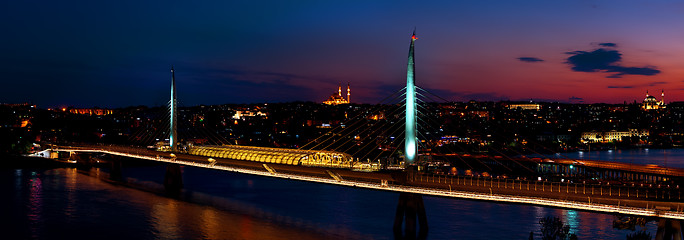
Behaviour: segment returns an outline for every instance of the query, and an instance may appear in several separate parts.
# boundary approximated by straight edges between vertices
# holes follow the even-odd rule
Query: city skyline
[[[684,55],[684,46],[676,41],[684,38],[676,23],[684,22],[684,4],[670,1],[648,2],[603,2],[593,1],[571,2],[482,3],[344,2],[272,2],[140,3],[131,1],[118,4],[46,3],[37,6],[24,2],[6,2],[7,13],[2,16],[7,37],[0,40],[4,54],[0,59],[0,73],[5,87],[0,90],[0,103],[30,102],[47,107],[71,106],[82,107],[122,107],[134,105],[164,105],[168,100],[171,64],[175,66],[180,105],[305,101],[321,102],[342,83],[354,85],[354,103],[376,103],[391,93],[402,88],[405,80],[407,47],[413,28],[417,27],[416,60],[416,84],[452,101],[543,100],[547,101],[619,103],[643,100],[647,91],[657,97],[664,89],[666,102],[684,100],[684,63],[678,59]]]

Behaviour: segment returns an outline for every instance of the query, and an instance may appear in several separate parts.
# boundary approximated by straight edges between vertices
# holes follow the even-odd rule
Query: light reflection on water
[[[74,215],[78,203],[75,195],[77,191],[78,184],[77,180],[79,179],[77,176],[77,170],[74,168],[65,169],[66,178],[66,182],[67,204],[64,210],[64,213],[67,217],[66,222],[70,222],[76,217],[78,217]]]
[[[30,188],[30,194],[28,204],[28,218],[31,223],[31,228],[32,238],[37,238],[38,230],[43,223],[42,214],[43,204],[42,187],[42,183],[41,179],[36,176],[36,172],[31,172],[31,179],[29,179]]]
[[[579,225],[578,212],[574,210],[565,210],[563,216],[563,222],[567,224],[570,228],[570,232],[574,233],[579,232]]]
[[[8,207],[9,215],[0,216],[4,228],[9,225],[8,231],[3,232],[3,239],[199,239],[291,239],[295,237],[299,239],[343,239],[342,235],[324,234],[325,230],[313,231],[290,225],[286,222],[271,221],[278,216],[260,218],[247,214],[254,210],[238,213],[209,206],[172,199],[155,194],[103,182],[97,178],[75,173],[76,169],[56,169],[42,172],[28,179],[21,176],[26,174],[26,170],[8,172],[0,170],[0,176],[9,176],[20,181],[20,185],[29,185],[28,192],[23,192],[21,187],[9,190],[18,192],[21,197],[8,203],[0,201],[5,206],[22,203],[26,203],[26,208],[16,207]],[[229,206],[235,202],[222,203],[220,199],[214,198],[214,204],[227,204],[226,208],[241,208],[241,206]],[[16,182],[8,181],[2,183],[17,187]],[[203,197],[198,195],[194,198]]]
[[[0,200],[0,206],[26,205],[26,207],[8,209],[17,238],[52,239],[94,239],[154,239],[392,239],[392,226],[398,195],[394,193],[284,180],[185,167],[183,175],[186,187],[190,190],[183,201],[165,197],[156,194],[104,182],[99,177],[107,176],[97,168],[91,169],[88,176],[74,169],[59,169],[44,171],[16,170],[0,171],[0,180],[0,185],[14,191],[15,198]],[[432,239],[527,239],[531,231],[539,232],[538,219],[548,216],[560,217],[580,239],[623,239],[630,231],[612,229],[613,216],[609,215],[526,205],[519,205],[429,197],[424,197],[430,229],[428,237]],[[124,174],[137,179],[134,183],[145,189],[161,189],[159,176],[163,176],[163,166],[124,169]],[[655,224],[649,222],[648,230],[655,234]]]

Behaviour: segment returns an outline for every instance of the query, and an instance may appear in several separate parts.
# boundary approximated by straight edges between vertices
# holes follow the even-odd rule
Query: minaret
[[[177,111],[176,106],[177,102],[176,98],[175,79],[175,74],[173,66],[171,68],[172,77],[171,92],[170,118],[170,138],[169,136],[170,144],[170,148],[173,153],[177,150]]]
[[[661,105],[664,105],[665,101],[664,103],[664,89],[661,89]]]
[[[415,161],[417,153],[416,125],[416,108],[415,77],[414,48],[414,43],[417,38],[414,31],[411,40],[408,59],[407,74],[406,96],[405,123],[405,160],[407,164],[413,163]]]
[[[341,92],[341,82],[338,86],[338,96],[341,98],[342,97]]]
[[[350,88],[349,83],[348,81],[347,92],[347,103],[351,103],[350,100]]]

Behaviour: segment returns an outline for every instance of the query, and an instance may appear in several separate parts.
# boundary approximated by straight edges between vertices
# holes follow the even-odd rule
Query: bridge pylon
[[[414,31],[411,40],[409,51],[407,71],[406,96],[405,113],[405,149],[404,153],[405,157],[405,162],[407,165],[412,163],[415,161],[417,153],[417,132],[416,111],[417,113],[416,104],[415,70],[414,53],[414,43],[417,38]]]
[[[178,196],[182,192],[183,186],[182,173],[181,166],[178,164],[169,163],[166,167],[164,182],[164,187],[167,194],[171,196]]]
[[[171,89],[170,112],[170,133],[169,137],[170,151],[175,153],[177,150],[177,137],[178,139],[177,132],[177,103],[175,83],[175,72],[173,66],[171,67],[172,79]]]
[[[404,153],[406,170],[397,180],[403,184],[407,184],[414,181],[416,170],[411,164],[415,162],[417,154],[417,113],[416,96],[415,75],[414,44],[417,39],[414,29],[411,39],[408,58],[407,73],[405,115],[405,144]],[[426,239],[428,230],[427,219],[423,199],[421,194],[411,193],[400,193],[393,228],[396,239]]]

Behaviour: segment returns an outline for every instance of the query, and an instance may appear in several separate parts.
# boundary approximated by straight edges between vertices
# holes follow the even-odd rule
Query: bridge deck
[[[649,190],[645,188],[611,187],[590,185],[568,184],[503,179],[415,175],[415,180],[401,181],[403,172],[360,172],[351,170],[275,164],[268,164],[267,168],[262,163],[218,158],[212,164],[206,157],[183,154],[176,154],[176,159],[171,159],[170,154],[142,149],[119,147],[99,147],[97,148],[59,148],[65,151],[97,152],[149,160],[252,174],[298,180],[390,191],[409,192],[438,196],[539,205],[602,212],[612,212],[633,215],[684,219],[684,206],[681,202],[681,192],[679,188],[667,190],[663,189]]]

